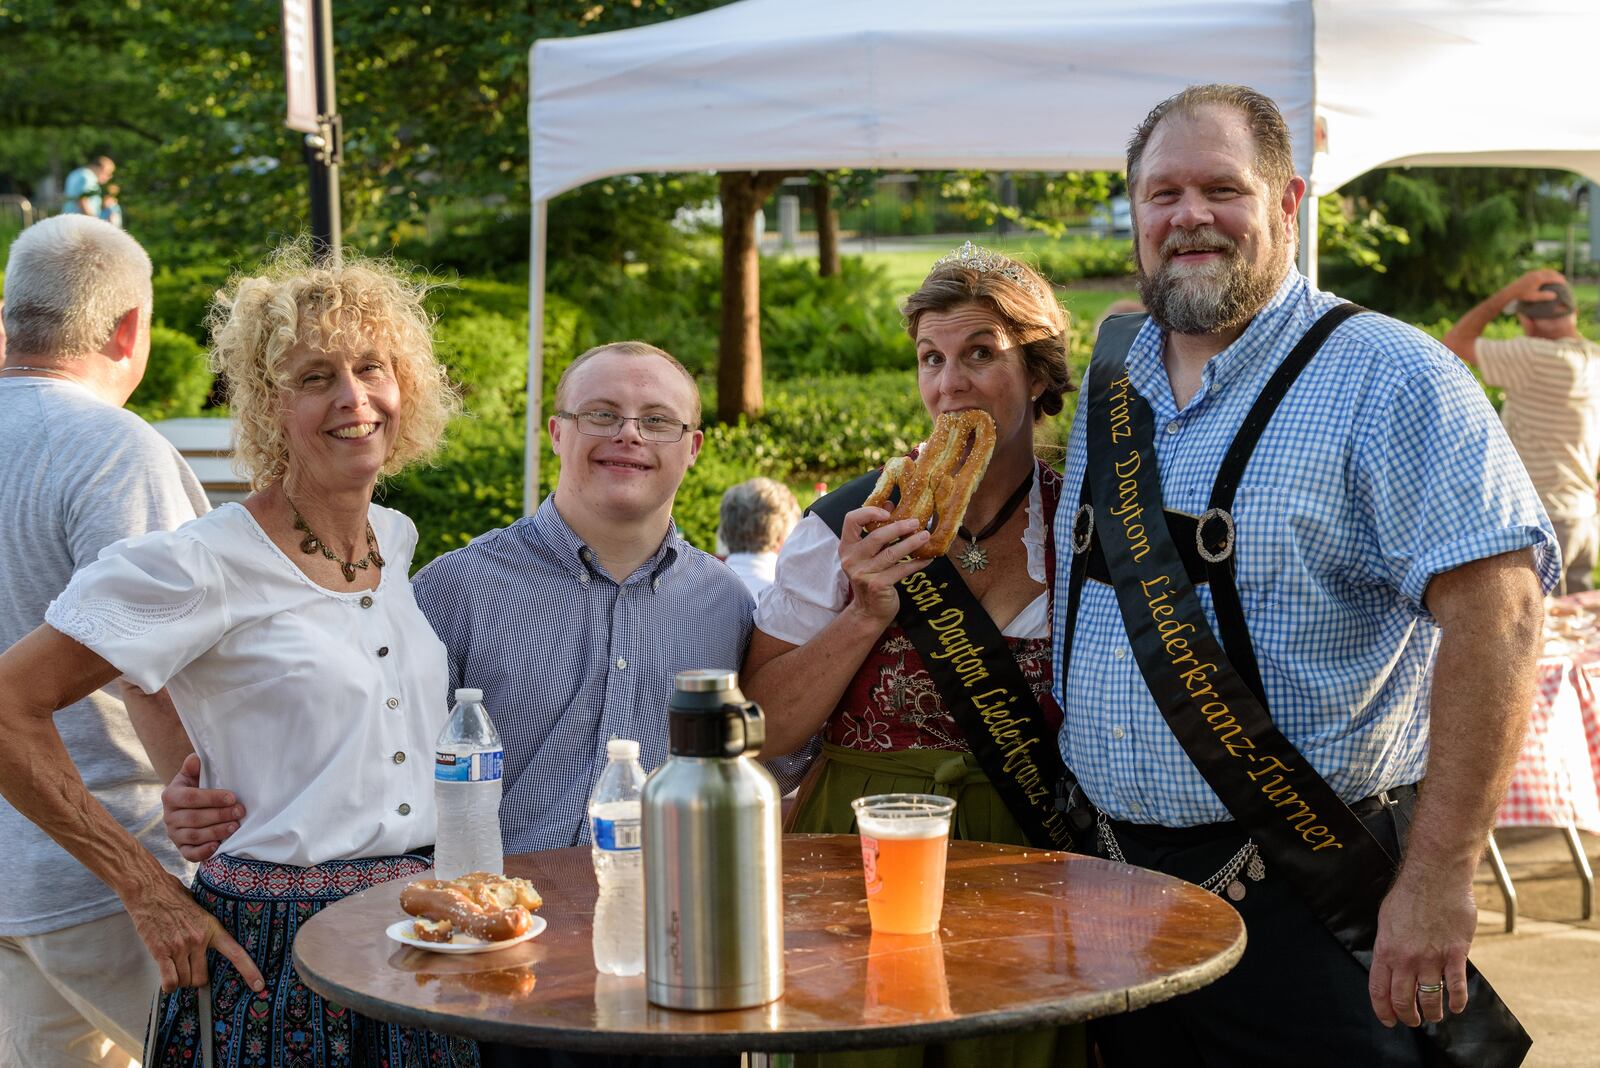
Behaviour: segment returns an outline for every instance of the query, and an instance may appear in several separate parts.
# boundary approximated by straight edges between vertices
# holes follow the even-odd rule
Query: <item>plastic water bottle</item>
[[[435,746],[435,792],[438,824],[435,857],[436,874],[439,879],[452,879],[474,871],[503,874],[503,852],[499,816],[502,788],[503,746],[483,704],[481,689],[462,688],[455,690],[456,704]]]
[[[593,948],[596,970],[606,974],[632,977],[644,971],[644,901],[641,839],[640,795],[645,776],[639,761],[639,744],[633,740],[611,739],[607,746],[608,764],[601,775],[588,809],[591,821],[593,863],[599,890],[594,917]]]

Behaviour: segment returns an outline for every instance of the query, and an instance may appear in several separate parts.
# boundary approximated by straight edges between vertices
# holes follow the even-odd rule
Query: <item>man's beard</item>
[[[1157,324],[1170,333],[1193,335],[1215,334],[1243,327],[1270,300],[1286,273],[1289,254],[1285,228],[1273,227],[1271,254],[1266,262],[1255,268],[1244,260],[1235,243],[1210,226],[1190,231],[1174,231],[1163,243],[1160,252],[1161,261],[1154,273],[1148,272],[1140,259],[1135,241],[1134,257],[1141,299]],[[1194,268],[1180,267],[1169,258],[1177,249],[1211,248],[1222,253],[1224,259]]]

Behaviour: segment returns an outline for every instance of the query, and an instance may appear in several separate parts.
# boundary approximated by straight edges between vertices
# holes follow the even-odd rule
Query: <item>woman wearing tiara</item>
[[[789,829],[800,832],[856,833],[851,800],[886,793],[941,794],[957,800],[951,834],[959,839],[1055,846],[1040,818],[999,791],[969,741],[982,718],[918,648],[915,624],[908,633],[899,582],[928,566],[950,604],[965,603],[998,632],[988,653],[1014,663],[986,661],[983,671],[1011,670],[1020,690],[1031,691],[1031,731],[1049,751],[1033,770],[1044,777],[1062,715],[1050,694],[1050,597],[1055,565],[1051,527],[1063,480],[1035,455],[1035,426],[1062,409],[1069,382],[1066,318],[1046,280],[1027,266],[969,243],[938,262],[902,307],[915,351],[918,390],[931,418],[977,408],[994,420],[994,452],[970,500],[957,536],[941,560],[907,558],[931,538],[915,518],[889,523],[890,512],[862,505],[875,478],[858,479],[819,501],[788,538],[777,562],[775,584],[761,597],[742,680],[743,691],[767,710],[768,751],[786,754],[821,734],[823,754],[801,792]],[[1067,1028],[950,1043],[933,1059],[944,1065],[1081,1065],[1086,1055],[1081,1029]],[[926,1050],[910,1048],[824,1057],[828,1064],[922,1065]]]

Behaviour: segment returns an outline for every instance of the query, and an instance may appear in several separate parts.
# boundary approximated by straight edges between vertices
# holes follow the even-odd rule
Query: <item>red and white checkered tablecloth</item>
[[[1581,829],[1600,834],[1600,683],[1600,655],[1581,663],[1575,656],[1554,656],[1541,659],[1538,665],[1538,687],[1524,744],[1505,798],[1496,817],[1496,827],[1575,825]]]
[[[1588,672],[1567,656],[1539,661],[1539,691],[1534,700],[1526,739],[1494,824],[1498,827],[1560,827],[1570,822],[1585,830],[1600,834],[1600,792],[1595,785],[1600,777],[1600,717],[1597,713],[1597,687]]]

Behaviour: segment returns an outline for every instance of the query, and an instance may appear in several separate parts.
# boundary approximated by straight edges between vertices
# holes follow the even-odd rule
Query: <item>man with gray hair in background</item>
[[[724,561],[744,583],[753,598],[757,598],[773,583],[778,553],[787,537],[801,517],[798,502],[787,486],[770,478],[758,477],[739,483],[725,491],[720,501],[718,539],[728,552]]]
[[[122,407],[142,379],[149,358],[152,303],[151,260],[135,240],[99,218],[62,214],[26,229],[10,247],[4,282],[4,363],[0,367],[0,529],[0,648],[16,642],[42,622],[46,608],[74,574],[113,542],[151,531],[171,529],[209,509],[202,486],[174,448],[141,419]],[[7,846],[0,895],[0,1064],[47,1068],[71,1065],[127,1065],[138,1057],[159,974],[116,895],[34,825],[0,800],[0,838]],[[169,702],[128,688],[121,696],[101,690],[57,713],[63,739],[97,799],[180,879],[190,872],[162,831],[160,792],[190,750]]]

